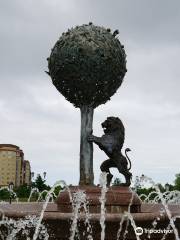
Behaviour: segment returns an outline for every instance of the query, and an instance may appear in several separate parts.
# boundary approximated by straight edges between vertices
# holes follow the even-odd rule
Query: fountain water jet
[[[101,231],[101,240],[104,240],[105,238],[105,215],[106,211],[105,204],[106,200],[107,184],[107,172],[106,174],[105,172],[101,174],[100,179],[101,193],[101,197],[99,198],[101,205],[101,215],[100,219]]]
[[[101,180],[100,194],[97,199],[99,202],[99,213],[88,212],[90,208],[92,211],[90,200],[86,191],[79,190],[75,191],[69,188],[69,199],[71,199],[72,212],[65,213],[59,212],[56,203],[48,203],[51,197],[51,194],[55,186],[62,185],[67,187],[63,181],[58,181],[53,187],[47,196],[46,202],[40,203],[36,203],[41,209],[39,209],[40,214],[35,214],[31,211],[37,207],[33,202],[21,205],[21,210],[18,210],[19,215],[13,211],[20,205],[14,203],[13,205],[5,204],[1,204],[1,208],[3,211],[4,216],[1,217],[0,226],[0,230],[3,225],[9,228],[9,240],[11,236],[16,236],[16,239],[20,239],[18,234],[25,235],[27,229],[27,235],[34,230],[34,239],[39,239],[39,235],[46,237],[45,239],[69,239],[73,240],[77,232],[80,240],[84,239],[84,237],[91,240],[102,239],[102,238],[110,240],[119,239],[129,239],[129,238],[138,240],[139,239],[171,239],[179,240],[179,236],[175,235],[179,231],[180,221],[180,210],[175,213],[169,208],[172,206],[168,206],[169,211],[171,211],[171,216],[167,216],[167,209],[164,208],[164,205],[154,212],[146,211],[142,203],[141,213],[131,213],[131,206],[132,202],[131,200],[127,211],[120,213],[108,213],[106,209],[107,208],[106,201],[102,202],[112,187],[108,187],[105,192],[106,185],[102,184],[105,180]],[[173,229],[172,226],[173,222],[177,231],[170,235],[167,233],[161,234],[155,238],[154,234],[150,233],[140,236],[135,235],[136,227],[141,227],[151,229],[158,229],[160,225],[164,229]],[[151,203],[148,207],[151,209],[157,206],[157,203],[153,204]],[[28,213],[25,209],[30,206],[33,208]],[[59,196],[66,194],[66,190],[64,189]],[[69,232],[69,235],[63,235],[64,231]],[[28,221],[35,222],[32,224],[28,225]],[[106,228],[102,223],[102,222],[106,222]],[[68,225],[70,229],[65,229]],[[7,211],[6,206],[10,206],[9,207]],[[101,204],[103,210],[101,212]],[[145,205],[147,208],[147,203]]]
[[[34,235],[33,236],[33,240],[36,240],[39,234],[39,230],[44,214],[44,213],[46,209],[50,199],[51,199],[53,195],[52,194],[57,186],[63,185],[62,184],[66,186],[66,183],[63,181],[57,181],[51,189],[47,194],[45,202],[43,205],[43,207],[38,221],[37,224]]]

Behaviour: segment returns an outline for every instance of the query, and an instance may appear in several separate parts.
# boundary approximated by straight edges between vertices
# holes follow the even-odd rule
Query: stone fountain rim
[[[39,216],[41,212],[42,208],[43,202],[34,202],[29,203],[25,202],[27,203],[12,203],[14,204],[2,203],[0,205],[0,218],[2,218],[3,214],[7,217],[12,218],[23,218],[27,216]],[[165,213],[161,216],[159,210],[163,207],[162,204],[141,204],[145,206],[144,210],[140,213],[131,213],[135,221],[141,222],[146,221],[152,221],[159,216],[160,220],[160,221],[169,220],[169,219],[166,213]],[[44,220],[60,220],[60,221],[72,219],[73,215],[72,213],[66,213],[58,212],[57,209],[57,205],[54,203],[49,203],[47,208],[44,214]],[[106,221],[115,222],[119,221],[122,219],[123,213],[107,213],[106,216]],[[172,217],[179,216],[180,216],[180,205],[178,204],[169,204],[168,206],[172,208],[171,213]],[[100,213],[90,213],[90,220],[95,221],[99,221],[100,217]],[[79,218],[83,220],[85,216],[82,212]],[[153,209],[153,207],[158,207],[158,209]],[[180,219],[177,220],[180,221]]]
[[[132,217],[133,217],[134,221],[140,222],[147,221],[152,221],[158,217],[159,217],[160,221],[164,221],[169,219],[166,213],[162,217],[159,213],[131,213]],[[68,220],[72,219],[73,215],[72,213],[68,213],[52,212],[45,212],[44,215],[43,220],[59,220],[63,221],[64,220]],[[30,215],[28,212],[6,212],[5,215],[6,217],[13,218],[24,218],[28,216],[34,216],[38,217],[40,215],[34,212],[33,211]],[[124,214],[119,214],[114,213],[110,214],[106,214],[106,222],[119,222]],[[99,221],[100,219],[100,214],[94,213],[92,214],[90,214],[89,219],[92,221]],[[172,217],[180,216],[178,212],[171,212]],[[80,220],[84,220],[85,218],[85,214],[82,213],[79,218]],[[1,212],[0,214],[0,218],[2,218],[3,214]]]

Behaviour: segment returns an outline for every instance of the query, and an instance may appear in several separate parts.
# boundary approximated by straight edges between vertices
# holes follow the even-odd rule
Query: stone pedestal
[[[124,211],[128,211],[129,206],[130,208],[130,212],[133,213],[137,213],[141,212],[141,202],[138,196],[129,189],[129,187],[119,186],[112,186],[114,187],[109,187],[107,192],[106,193],[106,200],[105,205],[106,209],[106,213],[123,213]],[[101,188],[96,186],[71,186],[70,189],[71,195],[76,192],[80,190],[85,192],[87,197],[89,209],[90,213],[100,213],[101,209],[101,204],[99,199],[101,195]],[[68,213],[72,212],[72,203],[71,203],[68,191],[64,191],[63,193],[62,191],[56,201],[57,205],[59,211],[63,213]]]

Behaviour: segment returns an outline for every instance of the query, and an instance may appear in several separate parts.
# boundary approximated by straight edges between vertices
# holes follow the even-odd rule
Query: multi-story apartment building
[[[25,184],[25,183],[29,185],[31,181],[31,169],[29,161],[25,160],[24,159],[24,154],[23,152],[18,146],[10,144],[0,144],[0,186],[8,186],[10,182],[13,182],[14,186],[18,187],[19,186]]]

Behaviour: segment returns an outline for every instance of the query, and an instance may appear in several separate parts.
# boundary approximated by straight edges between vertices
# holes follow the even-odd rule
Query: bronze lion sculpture
[[[131,183],[132,173],[128,171],[131,169],[131,162],[127,155],[127,151],[132,151],[128,148],[125,149],[125,153],[126,157],[123,155],[121,151],[124,143],[125,133],[125,129],[123,124],[121,120],[117,117],[109,117],[101,124],[104,131],[104,135],[101,136],[103,137],[97,137],[93,135],[88,136],[88,141],[97,144],[101,150],[103,150],[109,158],[109,159],[104,161],[101,165],[100,168],[102,172],[107,172],[107,185],[109,186],[111,182],[113,176],[110,171],[110,168],[117,168],[119,172],[123,175],[124,175],[126,182],[120,185],[129,186]],[[130,165],[128,168],[128,160]]]

